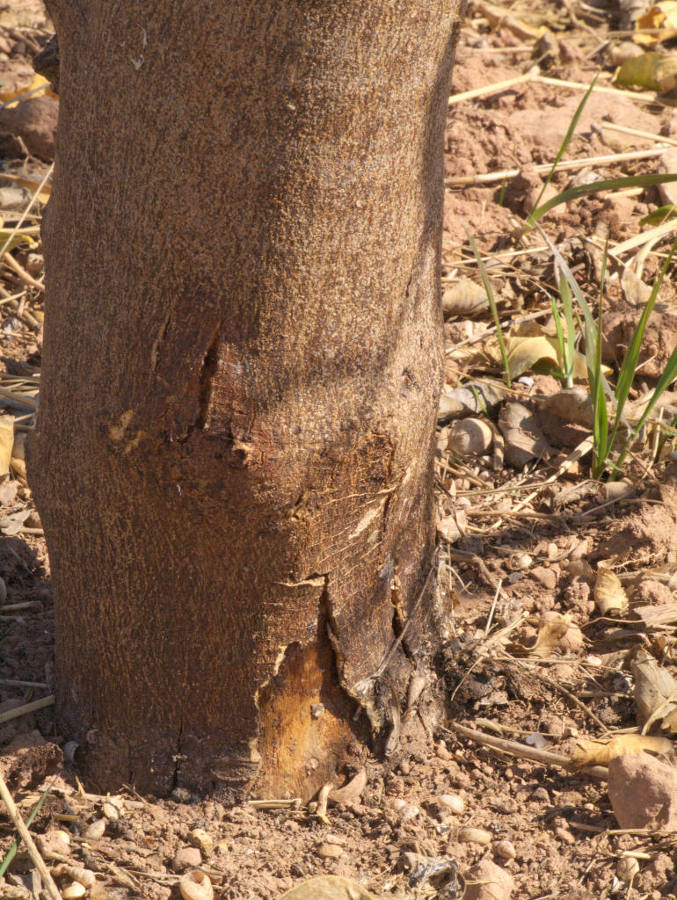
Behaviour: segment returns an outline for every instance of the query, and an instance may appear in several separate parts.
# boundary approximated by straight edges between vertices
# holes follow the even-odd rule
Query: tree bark
[[[147,791],[218,787],[231,800],[252,793],[308,797],[332,775],[350,741],[370,735],[394,740],[410,677],[432,641],[434,517],[432,503],[433,434],[442,371],[439,272],[443,185],[443,133],[460,0],[261,0],[257,3],[52,0],[61,56],[58,147],[54,189],[44,222],[47,287],[41,406],[29,468],[49,547],[57,618],[57,709],[62,731],[82,740],[86,771],[102,789],[130,782]]]

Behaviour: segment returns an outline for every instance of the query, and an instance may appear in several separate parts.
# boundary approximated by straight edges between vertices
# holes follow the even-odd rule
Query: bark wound
[[[329,575],[313,575],[288,586],[300,589],[319,589],[317,632],[307,643],[294,642],[282,650],[273,676],[258,690],[257,703],[259,709],[260,731],[255,751],[260,757],[260,768],[254,784],[255,791],[263,796],[299,797],[305,801],[312,797],[320,784],[331,781],[342,761],[348,744],[355,736],[364,739],[363,730],[355,720],[356,705],[341,685],[336,656],[335,635],[330,624]]]

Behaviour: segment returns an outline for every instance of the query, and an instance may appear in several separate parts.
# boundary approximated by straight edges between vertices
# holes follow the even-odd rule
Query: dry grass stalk
[[[44,885],[51,900],[62,900],[60,893],[30,834],[19,813],[12,797],[2,776],[0,774],[0,797],[5,805],[10,818],[20,837],[24,843],[33,863],[38,871],[43,881]]]
[[[655,147],[641,150],[568,160],[558,163],[554,170],[559,171],[575,170],[589,166],[605,166],[627,161],[655,158],[661,156],[665,151],[667,147]],[[446,188],[495,183],[515,177],[523,170],[519,168],[444,179]],[[553,170],[552,162],[533,166],[533,171],[546,174]]]
[[[54,694],[47,697],[42,698],[12,709],[0,713],[0,725],[13,719],[38,710],[54,705],[55,699]]]

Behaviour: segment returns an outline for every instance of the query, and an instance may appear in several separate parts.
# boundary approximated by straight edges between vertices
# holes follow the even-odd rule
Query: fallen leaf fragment
[[[530,656],[542,658],[550,656],[555,650],[559,649],[571,652],[575,652],[581,649],[584,643],[584,637],[579,627],[573,623],[571,614],[563,614],[550,611],[543,614],[540,621],[536,643],[530,648],[523,648]]]
[[[576,768],[597,765],[608,765],[611,760],[617,757],[642,753],[646,751],[657,753],[668,753],[674,745],[668,738],[634,734],[624,734],[615,737],[607,741],[597,740],[578,739],[572,758],[572,762]]]
[[[595,602],[602,616],[622,614],[628,607],[628,600],[627,595],[617,575],[608,568],[599,567],[596,577],[593,592]]]
[[[444,290],[442,301],[443,312],[446,318],[453,315],[468,317],[479,314],[490,307],[484,287],[468,278],[461,277]]]
[[[330,791],[329,796],[329,800],[340,805],[346,804],[357,803],[367,784],[367,776],[366,769],[361,768],[358,772],[347,784],[340,788]]]
[[[662,720],[662,729],[677,734],[677,679],[665,668],[661,667],[655,658],[645,651],[639,651],[630,666],[635,680],[635,700],[643,730],[648,730],[654,722]]]
[[[549,445],[541,429],[536,415],[528,408],[522,404],[515,402],[509,402],[504,405],[499,414],[498,426],[504,439],[504,446],[503,450],[505,462],[514,467],[520,469],[532,460],[546,456],[550,451]]]
[[[638,44],[646,46],[651,46],[662,43],[677,36],[677,0],[663,0],[641,14],[636,21],[636,32],[633,36],[633,40]]]
[[[511,377],[515,378],[539,364],[547,363],[549,369],[559,364],[557,339],[541,335],[539,336],[518,336],[508,337],[506,344],[509,368]],[[585,357],[577,351],[574,358],[574,377],[585,377],[586,373]]]
[[[646,53],[641,56],[624,61],[615,74],[614,83],[618,85],[628,87],[632,86],[660,92],[669,92],[677,85],[677,56],[658,52],[652,51]]]

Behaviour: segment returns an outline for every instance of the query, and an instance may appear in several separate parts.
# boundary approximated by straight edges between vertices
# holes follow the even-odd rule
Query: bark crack
[[[220,339],[221,324],[219,323],[211,340],[203,361],[199,377],[199,383],[198,396],[199,406],[194,428],[204,430],[207,425],[213,390],[213,381],[218,368],[218,354]]]

